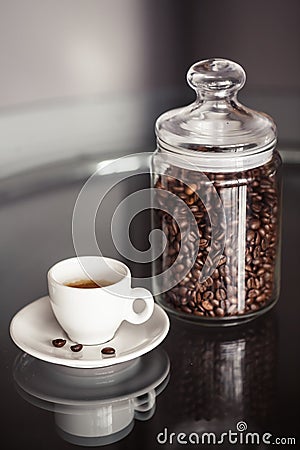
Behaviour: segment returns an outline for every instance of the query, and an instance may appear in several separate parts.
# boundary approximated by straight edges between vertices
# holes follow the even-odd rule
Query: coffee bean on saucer
[[[74,345],[73,345],[69,348],[74,352],[78,352],[82,350],[83,346],[82,344],[76,344]]]
[[[106,347],[101,349],[101,352],[104,358],[113,357],[114,357],[116,352],[114,348],[110,347]]]
[[[52,345],[55,347],[60,348],[62,347],[66,344],[66,340],[61,338],[56,339],[52,340]]]

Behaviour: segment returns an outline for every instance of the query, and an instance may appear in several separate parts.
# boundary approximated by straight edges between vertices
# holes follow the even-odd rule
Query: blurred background
[[[279,148],[284,161],[283,227],[281,299],[278,303],[276,322],[258,322],[258,328],[229,339],[227,335],[207,338],[204,334],[179,333],[172,325],[168,347],[171,359],[171,387],[159,403],[154,420],[135,425],[135,431],[117,449],[140,448],[153,449],[154,438],[167,418],[172,422],[191,421],[192,416],[211,419],[213,412],[230,417],[228,400],[236,398],[238,407],[245,412],[238,420],[252,415],[255,431],[271,431],[280,436],[294,436],[298,428],[299,388],[300,359],[295,357],[295,347],[299,340],[299,282],[300,164],[300,0],[225,0],[0,0],[0,293],[1,303],[0,326],[0,386],[5,413],[2,418],[2,426],[11,449],[71,449],[55,434],[51,414],[21,402],[13,386],[11,369],[18,351],[8,335],[9,322],[19,308],[47,293],[46,272],[53,264],[75,254],[72,232],[73,209],[84,182],[100,167],[104,168],[89,193],[91,201],[104,193],[108,193],[95,220],[95,235],[102,254],[120,259],[129,264],[134,277],[152,277],[150,264],[134,263],[129,249],[124,259],[117,251],[112,240],[111,221],[117,207],[127,195],[149,186],[149,154],[137,156],[137,152],[152,152],[155,148],[154,122],[162,112],[193,101],[194,93],[186,84],[186,72],[193,62],[210,57],[225,57],[240,63],[247,73],[247,81],[238,98],[251,107],[268,113],[278,122]],[[129,231],[133,246],[143,251],[149,248],[150,210],[138,214],[131,223]],[[85,254],[93,254],[88,234],[81,239]],[[127,231],[128,217],[124,217],[116,230],[123,237]],[[113,161],[121,155],[131,155],[125,161]],[[82,231],[87,221],[82,213]]]
[[[155,148],[154,121],[163,111],[193,101],[193,93],[184,80],[190,64],[201,59],[211,57],[225,57],[239,62],[246,70],[247,82],[239,98],[250,106],[269,113],[278,124],[280,148],[286,160],[297,160],[300,137],[300,38],[299,34],[300,4],[298,0],[265,0],[213,2],[208,0],[75,0],[0,0],[0,176],[4,177],[51,162],[72,159],[100,158],[103,153],[117,156],[138,151],[150,151]]]

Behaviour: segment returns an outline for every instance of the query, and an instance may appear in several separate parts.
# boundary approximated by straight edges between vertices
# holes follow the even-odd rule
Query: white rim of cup
[[[129,268],[124,263],[113,258],[98,256],[82,256],[78,257],[71,257],[57,262],[48,270],[47,277],[64,288],[69,289],[74,289],[82,291],[82,289],[78,287],[71,287],[66,285],[62,282],[57,280],[53,273],[58,268],[56,267],[62,265],[71,261],[75,261],[79,262],[79,263],[89,279],[96,282],[86,271],[83,264],[79,261],[81,260],[93,258],[96,259],[100,259],[108,262],[110,261],[115,264],[119,265],[121,267],[125,270],[124,274],[117,272],[119,275],[123,275],[121,279],[116,282],[111,284],[110,286],[115,286],[119,284],[123,279],[127,277],[131,277],[131,273]],[[93,289],[101,289],[103,290],[106,286],[103,287],[99,286]],[[112,265],[107,265],[112,269]]]

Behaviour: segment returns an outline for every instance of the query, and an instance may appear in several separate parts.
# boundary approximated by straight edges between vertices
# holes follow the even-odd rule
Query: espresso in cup
[[[124,264],[114,259],[95,256],[84,256],[76,258],[72,258],[59,262],[48,271],[48,283],[50,302],[54,315],[62,328],[73,342],[88,345],[102,344],[112,339],[120,325],[125,320],[133,324],[140,324],[146,321],[151,317],[154,307],[154,301],[151,292],[143,288],[131,288],[131,274],[129,268]],[[137,299],[142,300],[144,304],[143,311],[135,312],[134,304]]]
[[[82,279],[84,280],[79,280],[67,282],[66,281],[65,285],[70,287],[82,289],[88,289],[99,288],[109,286],[112,284],[110,281],[104,280],[96,281],[89,279]]]

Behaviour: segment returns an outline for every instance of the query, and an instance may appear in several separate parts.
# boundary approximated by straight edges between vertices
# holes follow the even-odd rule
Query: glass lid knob
[[[198,97],[203,98],[224,98],[228,96],[232,96],[243,87],[246,79],[246,74],[242,67],[238,64],[229,60],[218,58],[213,58],[198,62],[191,66],[187,74],[187,79],[188,83],[196,92]]]

